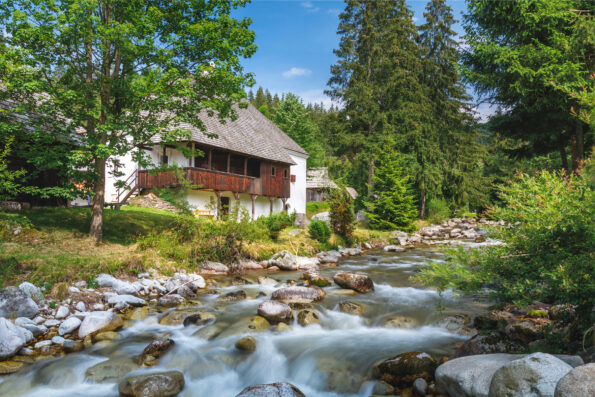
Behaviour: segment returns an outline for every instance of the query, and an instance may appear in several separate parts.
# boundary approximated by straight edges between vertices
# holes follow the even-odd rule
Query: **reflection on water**
[[[447,313],[476,313],[484,306],[467,298],[456,298],[450,292],[443,295],[444,312],[437,312],[438,294],[435,290],[417,288],[407,279],[429,261],[441,261],[440,252],[419,249],[402,253],[373,252],[363,256],[346,258],[336,267],[322,268],[321,274],[330,278],[338,271],[361,271],[370,275],[375,283],[375,292],[368,294],[348,294],[336,287],[326,288],[327,296],[313,307],[321,314],[320,324],[303,327],[293,323],[291,331],[280,333],[269,331],[253,334],[257,342],[257,349],[253,354],[240,353],[233,345],[243,334],[234,332],[234,324],[255,314],[259,304],[288,280],[300,278],[299,272],[285,272],[268,276],[278,280],[278,285],[261,285],[256,282],[258,274],[243,276],[250,284],[226,287],[227,279],[218,279],[220,294],[242,289],[250,299],[238,302],[222,303],[217,301],[218,295],[208,294],[199,297],[201,310],[209,311],[217,315],[215,326],[222,330],[221,336],[209,341],[192,335],[205,326],[165,326],[158,323],[158,312],[122,331],[122,338],[102,346],[95,346],[82,352],[55,359],[38,362],[16,374],[4,379],[0,387],[0,396],[118,396],[117,383],[94,383],[85,379],[85,371],[90,367],[107,359],[136,357],[154,337],[168,335],[176,344],[155,367],[139,369],[136,373],[177,369],[185,374],[186,386],[181,396],[210,396],[233,397],[248,385],[286,381],[293,383],[308,396],[370,396],[373,385],[369,371],[376,361],[407,351],[420,350],[439,355],[451,353],[454,344],[465,339],[432,324]],[[338,304],[346,300],[361,304],[365,310],[363,317],[339,312]],[[384,323],[394,317],[410,319],[413,329],[385,328]]]

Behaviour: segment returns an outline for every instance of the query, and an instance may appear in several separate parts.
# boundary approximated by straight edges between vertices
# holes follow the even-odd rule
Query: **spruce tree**
[[[263,88],[259,86],[255,95],[253,103],[254,106],[259,109],[264,105],[266,105],[266,100]]]
[[[377,159],[376,171],[374,175],[374,188],[372,196],[364,201],[366,209],[365,213],[369,220],[370,227],[377,229],[397,229],[405,231],[412,231],[412,223],[417,214],[417,210],[414,204],[413,194],[412,194],[408,176],[404,175],[403,168],[403,157],[390,148],[381,153]]]

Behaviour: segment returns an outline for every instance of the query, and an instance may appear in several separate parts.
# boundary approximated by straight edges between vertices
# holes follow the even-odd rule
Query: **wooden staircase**
[[[116,208],[119,209],[121,205],[126,204],[128,201],[130,199],[137,196],[140,192],[138,185],[138,168],[124,181],[124,186],[117,189],[114,202]]]

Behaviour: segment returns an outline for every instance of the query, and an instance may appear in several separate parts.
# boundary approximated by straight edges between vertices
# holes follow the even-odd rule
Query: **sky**
[[[253,21],[252,28],[256,34],[257,53],[243,62],[245,70],[254,74],[256,79],[254,90],[259,86],[279,94],[291,92],[301,97],[305,103],[314,102],[323,103],[328,107],[332,102],[324,93],[330,74],[330,67],[338,60],[332,51],[338,47],[339,37],[336,32],[339,20],[339,14],[344,8],[344,2],[339,0],[253,0],[246,7],[234,12],[234,17],[250,17]],[[419,25],[424,22],[423,13],[427,2],[423,0],[407,0],[408,5],[414,11],[414,22]],[[462,14],[466,7],[464,0],[451,0],[446,3],[453,9],[456,20],[462,20]],[[491,112],[485,105],[477,109],[483,117]],[[464,33],[461,23],[457,23],[453,28],[460,36]]]

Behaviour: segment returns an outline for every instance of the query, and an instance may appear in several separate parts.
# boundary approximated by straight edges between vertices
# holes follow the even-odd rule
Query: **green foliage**
[[[91,234],[99,241],[102,236],[104,178],[107,164],[117,165],[117,157],[132,153],[133,159],[145,167],[150,161],[142,147],[153,142],[158,137],[164,145],[189,139],[189,130],[182,128],[171,128],[186,123],[201,129],[205,126],[198,116],[205,113],[223,120],[236,117],[232,105],[245,97],[244,86],[253,84],[253,76],[243,72],[242,59],[255,53],[254,32],[249,29],[250,18],[234,19],[232,15],[234,10],[245,5],[245,1],[229,0],[177,0],[156,4],[150,1],[118,2],[103,0],[93,2],[40,0],[19,0],[0,2],[0,27],[4,33],[0,38],[0,99],[19,104],[11,110],[24,118],[36,118],[26,126],[39,145],[48,140],[55,142],[76,142],[76,149],[68,150],[69,164],[86,171],[78,176],[94,191],[96,203],[90,228]],[[50,158],[54,155],[47,149],[46,157]]]
[[[433,198],[428,202],[427,207],[427,221],[432,224],[436,224],[448,219],[451,217],[452,212],[446,200],[437,198]]]
[[[10,153],[10,147],[15,138],[9,137],[3,148],[0,148],[0,200],[8,200],[14,197],[18,194],[21,187],[17,182],[24,174],[23,170],[14,171],[8,169],[8,157]]]
[[[158,188],[154,189],[157,196],[163,200],[168,202],[176,208],[189,215],[192,211],[187,199],[188,195],[192,190],[200,187],[191,183],[185,176],[183,169],[176,165],[170,165],[151,170],[151,174],[156,174],[159,172],[172,172],[176,178],[177,184],[175,187]]]
[[[534,177],[521,174],[501,191],[502,205],[493,209],[493,218],[507,221],[510,226],[493,230],[492,235],[506,244],[467,251],[462,248],[447,251],[448,261],[434,264],[416,277],[425,283],[436,285],[442,291],[449,288],[468,293],[479,291],[487,287],[499,301],[522,305],[538,301],[549,303],[569,303],[578,305],[581,311],[589,312],[595,303],[595,221],[595,199],[593,187],[588,184],[591,177],[587,172],[580,176],[564,177],[561,173],[544,172]]]
[[[331,189],[328,195],[327,200],[330,210],[330,218],[331,228],[334,233],[345,239],[347,244],[350,244],[353,240],[354,222],[355,220],[353,208],[353,201],[346,189],[340,188],[335,189]]]
[[[311,221],[308,228],[309,236],[314,239],[324,244],[328,243],[331,233],[330,228],[326,222],[322,221]]]
[[[319,202],[317,202],[311,201],[306,203],[306,213],[309,219],[312,215],[314,215],[321,212],[328,211],[329,207],[328,203],[323,201]]]
[[[290,215],[285,212],[281,212],[272,214],[267,217],[259,217],[256,222],[259,225],[261,225],[268,230],[269,237],[276,242],[280,232],[284,229],[293,225],[295,218],[294,214]]]
[[[393,151],[386,150],[381,153],[378,159],[374,176],[374,187],[371,196],[363,201],[366,208],[365,213],[369,220],[370,227],[375,229],[392,230],[398,229],[405,231],[413,230],[412,222],[417,215],[417,211],[414,205],[414,201],[410,190],[409,177],[403,174],[402,161],[402,157]]]

